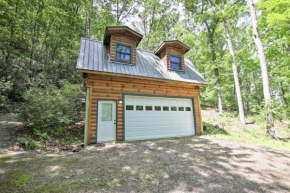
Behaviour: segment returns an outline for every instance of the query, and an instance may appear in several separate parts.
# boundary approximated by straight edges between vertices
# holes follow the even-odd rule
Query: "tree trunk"
[[[263,88],[265,103],[266,116],[267,126],[267,131],[269,135],[273,138],[276,138],[276,134],[275,132],[273,116],[271,102],[271,98],[270,85],[268,72],[265,54],[264,52],[264,48],[261,40],[259,36],[258,25],[257,19],[256,12],[253,0],[248,0],[248,4],[250,9],[252,22],[253,28],[253,38],[259,53],[260,63],[261,67],[263,84]]]
[[[88,37],[90,40],[91,36],[91,21],[93,6],[93,0],[91,0],[91,4],[89,16],[88,31]]]
[[[234,78],[236,92],[238,104],[240,119],[241,122],[245,124],[245,119],[244,114],[243,103],[241,93],[239,80],[238,73],[235,56],[235,51],[233,46],[231,37],[227,22],[226,18],[223,15],[223,20],[224,26],[226,33],[226,37],[228,45],[232,60],[232,66]],[[225,9],[225,5],[224,0],[222,0],[223,10]]]
[[[222,114],[223,109],[222,106],[222,101],[221,86],[219,78],[219,70],[218,66],[215,66],[215,75],[216,79],[217,95],[217,103],[219,114]],[[214,39],[215,27],[214,29],[210,29],[209,23],[205,22],[206,27],[207,27],[209,42],[211,50],[213,65],[215,65],[216,58],[216,54],[214,44]]]
[[[250,111],[249,104],[248,91],[246,85],[245,72],[244,74],[243,63],[241,59],[240,58],[240,62],[242,77],[242,82],[244,91],[246,95],[246,101],[247,113],[248,115]]]
[[[218,105],[219,114],[222,114],[223,109],[222,106],[222,100],[221,87],[219,77],[219,71],[218,67],[215,67],[215,75],[217,79],[216,82],[217,89]]]
[[[148,50],[149,40],[150,42],[150,37],[154,22],[155,17],[156,5],[156,3],[153,8],[153,11],[151,20],[150,27],[149,31],[148,36],[146,47]]]
[[[216,82],[217,90],[218,106],[219,114],[222,114],[223,109],[222,106],[222,101],[221,86],[219,78],[219,69],[217,65],[215,68],[215,72]],[[212,53],[212,56],[213,64],[215,64],[216,56],[216,54],[214,48],[213,41],[214,40],[210,41]]]

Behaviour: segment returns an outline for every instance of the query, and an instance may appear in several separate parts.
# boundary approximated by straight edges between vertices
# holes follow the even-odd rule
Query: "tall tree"
[[[222,102],[222,98],[221,83],[219,75],[219,68],[217,62],[216,63],[217,58],[216,51],[215,38],[215,33],[220,21],[220,17],[217,17],[217,13],[213,10],[211,8],[204,0],[199,0],[201,1],[185,1],[184,4],[187,11],[194,15],[194,21],[197,22],[201,22],[205,29],[205,31],[207,35],[208,43],[210,48],[211,54],[212,63],[214,67],[214,72],[216,79],[216,83],[215,81],[217,93],[217,105],[219,113],[220,114],[222,114],[223,110]]]
[[[108,15],[109,14],[113,15],[115,19],[115,23],[118,25],[121,25],[128,21],[131,16],[135,16],[138,12],[137,6],[140,4],[140,0],[113,0],[109,1],[105,0],[101,0],[103,1],[100,1],[100,5],[104,8],[102,9],[109,9]]]
[[[232,66],[234,78],[236,95],[237,97],[238,105],[240,120],[243,123],[245,123],[244,109],[242,96],[240,86],[238,72],[236,61],[235,52],[235,48],[234,48],[232,39],[230,31],[228,24],[227,17],[228,12],[231,7],[233,7],[236,2],[230,3],[229,4],[230,1],[221,0],[221,6],[211,0],[209,0],[213,6],[214,6],[221,11],[222,15],[221,15],[223,22],[227,40],[228,48],[230,52],[232,60]],[[227,6],[228,9],[226,9],[226,4]]]
[[[90,40],[91,36],[91,21],[92,17],[93,5],[93,0],[91,0],[90,3],[90,11],[89,16],[88,31],[88,37]]]
[[[257,17],[256,12],[255,6],[253,0],[248,0],[248,5],[250,9],[251,16],[253,28],[253,38],[259,53],[260,64],[261,66],[263,84],[263,88],[265,103],[266,116],[267,126],[267,131],[271,137],[276,138],[276,135],[274,125],[274,124],[271,101],[271,95],[269,77],[267,63],[265,55],[264,48],[263,44],[259,36],[258,25]]]

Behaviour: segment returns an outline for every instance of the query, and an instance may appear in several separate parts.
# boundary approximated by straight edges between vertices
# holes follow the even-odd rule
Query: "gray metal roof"
[[[110,61],[109,57],[109,52],[108,47],[103,44],[103,42],[89,39],[85,38],[81,38],[81,42],[79,55],[77,63],[77,69],[82,70],[86,70],[104,72],[121,74],[154,78],[161,79],[179,81],[195,83],[207,84],[206,82],[195,66],[187,59],[185,59],[185,72],[181,72],[169,70],[168,71],[166,66],[161,59],[152,52],[147,51],[139,49],[137,49],[136,54],[136,58],[137,62],[136,65],[132,64],[127,64],[119,62]]]

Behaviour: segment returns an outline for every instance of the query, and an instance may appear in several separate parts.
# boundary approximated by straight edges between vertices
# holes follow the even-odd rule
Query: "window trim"
[[[115,42],[115,47],[114,51],[115,53],[114,58],[117,62],[118,61],[126,63],[132,63],[133,59],[133,46],[128,44],[118,43],[120,42]],[[116,59],[117,47],[117,45],[126,46],[126,47],[130,47],[131,52],[130,55],[130,61],[118,59]],[[125,53],[123,54],[127,54],[129,53]]]
[[[166,111],[164,112],[169,111],[170,111],[170,106],[162,106],[162,111]],[[164,107],[168,107],[168,110],[164,110]]]
[[[144,111],[144,105],[136,105],[136,111]],[[139,110],[138,107],[142,107],[142,110]]]
[[[183,64],[181,55],[168,54],[169,58],[168,56],[169,65],[169,69],[171,70],[182,71],[183,69]],[[180,59],[179,68],[180,69],[177,69],[171,68],[171,65],[170,56],[177,57]],[[174,62],[173,62],[175,64],[179,64]]]
[[[126,105],[125,108],[125,110],[130,111],[134,111],[134,106],[135,105]],[[127,110],[127,106],[132,106],[133,108],[132,110],[128,109]]]
[[[178,111],[185,111],[185,110],[184,106],[178,106]],[[183,110],[180,110],[180,108],[183,108]]]
[[[157,112],[162,111],[162,106],[154,106],[154,111],[159,111]],[[156,107],[160,107],[160,110],[156,110]]]
[[[145,105],[145,111],[153,111],[153,106]],[[151,107],[151,110],[147,110],[147,107]]]
[[[178,107],[176,106],[171,106],[170,111],[174,111],[172,112],[177,111],[178,111]],[[175,107],[176,109],[177,110],[172,110],[172,107]]]

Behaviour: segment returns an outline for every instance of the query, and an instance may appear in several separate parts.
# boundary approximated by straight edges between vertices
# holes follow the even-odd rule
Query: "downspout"
[[[88,86],[86,89],[86,99],[85,104],[86,102],[85,118],[85,125],[84,140],[84,145],[86,146],[88,143],[88,137],[89,121],[89,112],[90,96],[90,89]]]

